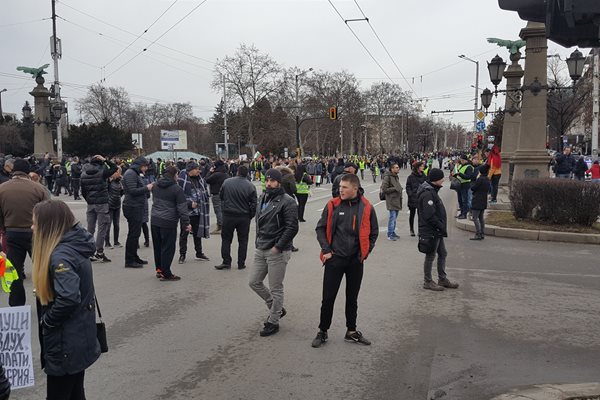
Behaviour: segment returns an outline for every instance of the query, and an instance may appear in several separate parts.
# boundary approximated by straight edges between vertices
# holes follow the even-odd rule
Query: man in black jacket
[[[257,194],[255,186],[247,180],[248,174],[248,168],[244,165],[237,167],[237,176],[227,179],[223,184],[219,193],[223,212],[223,223],[221,236],[222,240],[221,247],[222,264],[214,267],[217,269],[227,269],[231,267],[232,260],[231,253],[231,245],[233,238],[234,231],[237,231],[238,243],[238,269],[244,269],[247,252],[248,240],[251,220],[256,213],[257,199]]]
[[[213,207],[217,220],[217,227],[215,231],[211,232],[213,234],[217,234],[221,233],[222,225],[222,218],[221,200],[219,196],[220,190],[223,183],[228,177],[229,179],[227,168],[222,160],[217,160],[206,176],[205,181],[209,186]]]
[[[134,160],[130,167],[123,175],[122,183],[124,192],[123,209],[123,213],[128,223],[128,232],[126,241],[125,264],[125,268],[139,268],[148,263],[139,257],[137,253],[148,195],[152,189],[154,185],[153,183],[145,184],[141,176],[148,168],[148,162],[145,157],[141,156]]]
[[[572,154],[571,155],[572,149],[569,147],[565,147],[562,154],[558,152],[555,157],[555,161],[556,163],[554,169],[557,178],[570,179],[574,170],[575,165],[576,161]]]
[[[90,162],[84,165],[82,169],[81,182],[82,195],[87,203],[87,229],[93,236],[96,231],[96,221],[98,224],[98,231],[96,237],[96,254],[90,258],[94,261],[112,262],[104,253],[104,241],[110,225],[108,186],[107,179],[117,171],[117,166],[113,163],[100,155],[95,155]]]
[[[431,251],[425,254],[424,269],[424,289],[436,291],[442,291],[446,288],[456,289],[459,285],[448,280],[445,268],[447,253],[443,238],[447,236],[447,214],[443,203],[437,192],[442,188],[444,178],[444,174],[442,170],[434,168],[429,171],[427,179],[419,188],[417,193],[418,199],[419,236],[420,240],[427,240],[432,241]],[[437,252],[438,257],[437,261],[438,281],[437,285],[432,278],[432,266]]]
[[[298,231],[298,223],[297,206],[295,200],[285,193],[281,185],[282,176],[280,170],[270,169],[265,173],[266,190],[261,196],[258,204],[256,216],[256,233],[254,267],[250,274],[249,285],[265,302],[270,312],[268,319],[264,324],[264,329],[260,332],[260,336],[271,336],[279,331],[279,319],[286,314],[283,304],[284,297],[283,288],[283,282],[287,264],[290,258],[292,246],[292,241]],[[265,286],[263,282],[268,273],[269,277],[269,289]]]
[[[363,274],[364,262],[373,249],[378,236],[379,229],[375,210],[368,200],[363,195],[364,191],[360,186],[359,178],[353,174],[346,174],[340,180],[340,193],[339,197],[329,200],[316,227],[317,238],[321,249],[321,260],[324,266],[323,295],[320,318],[319,331],[312,343],[313,347],[318,348],[328,340],[327,332],[331,325],[335,300],[343,277],[346,276],[346,321],[347,331],[344,339],[349,342],[365,345],[372,344],[356,328],[357,313],[358,305],[357,301]]]
[[[79,157],[74,157],[70,166],[71,171],[71,187],[74,198],[74,200],[81,200],[79,195],[81,183],[82,167],[79,161]]]

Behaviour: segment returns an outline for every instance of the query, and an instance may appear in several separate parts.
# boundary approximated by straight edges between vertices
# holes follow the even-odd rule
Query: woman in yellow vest
[[[298,200],[298,216],[299,222],[306,222],[304,218],[304,214],[305,208],[309,195],[310,191],[309,186],[313,184],[311,177],[305,172],[305,168],[304,164],[299,164],[296,168],[295,176],[296,184],[297,189],[296,196]]]

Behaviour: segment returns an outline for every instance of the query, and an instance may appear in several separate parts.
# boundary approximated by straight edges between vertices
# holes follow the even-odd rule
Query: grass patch
[[[517,220],[511,212],[494,211],[490,211],[486,218],[486,224],[509,228],[532,230],[542,230],[559,232],[580,233],[600,234],[600,223],[596,223],[591,227],[587,227],[575,225],[558,225],[546,223],[542,221],[522,220]]]

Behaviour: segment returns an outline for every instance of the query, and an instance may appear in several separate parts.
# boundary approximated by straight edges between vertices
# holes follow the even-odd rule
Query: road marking
[[[385,202],[385,200],[381,201],[377,202],[379,203],[374,204],[374,208],[375,207]]]
[[[520,274],[531,275],[537,275],[558,276],[579,277],[596,278],[600,278],[600,275],[588,274],[575,274],[563,273],[541,272],[524,271],[512,270],[495,270],[489,269],[467,268],[463,268],[455,267],[450,269],[465,271],[487,272],[507,274],[508,273]]]

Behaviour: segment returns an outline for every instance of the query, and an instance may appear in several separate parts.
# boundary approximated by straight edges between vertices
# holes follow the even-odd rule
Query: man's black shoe
[[[317,335],[314,340],[313,338],[312,344],[312,348],[317,348],[325,344],[328,339],[328,335],[327,332],[319,331]]]
[[[148,261],[144,260],[143,260],[140,258],[139,258],[135,261],[139,264],[146,265],[148,264]]]
[[[229,269],[231,268],[231,265],[223,264],[219,264],[221,265],[217,265],[213,267],[218,270]]]
[[[264,337],[273,335],[279,331],[279,325],[277,324],[273,324],[269,322],[265,322],[267,323],[264,323],[264,328],[260,332],[260,336]]]
[[[178,262],[179,264],[183,264],[185,261],[185,255],[183,254],[181,255],[180,256]]]
[[[293,252],[297,252],[300,250],[296,247],[292,246],[292,247],[291,251]]]
[[[352,333],[347,332],[344,338],[345,341],[347,342],[365,345],[371,345],[371,342],[365,338],[364,337],[360,331],[356,331]]]
[[[195,258],[195,260],[202,261],[210,261],[210,260],[205,254],[201,253],[200,255],[196,255]]]
[[[125,264],[125,268],[143,268],[143,265],[136,262],[132,263],[129,263]]]
[[[245,263],[244,265],[238,265],[238,269],[241,270],[245,269],[246,267]]]
[[[103,253],[96,253],[95,257],[100,261],[104,263],[106,263],[113,262]]]
[[[149,247],[149,242],[147,241],[144,242],[144,247],[148,247],[147,248]]]

